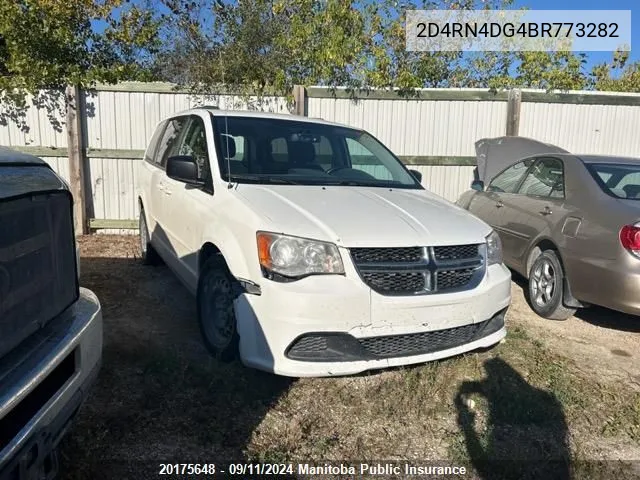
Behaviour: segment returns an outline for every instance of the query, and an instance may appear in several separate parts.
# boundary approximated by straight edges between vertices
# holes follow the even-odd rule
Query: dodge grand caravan
[[[368,370],[430,361],[493,345],[505,336],[504,316],[510,301],[510,271],[503,265],[500,240],[488,225],[460,208],[425,190],[416,177],[381,142],[362,130],[304,117],[200,108],[180,113],[159,123],[139,168],[140,244],[145,263],[162,259],[196,297],[199,324],[205,345],[218,359],[229,360],[239,355],[245,365],[289,376],[321,376],[351,374]]]
[[[76,248],[73,227],[72,199],[66,185],[46,163],[37,158],[0,147],[0,480],[49,479],[57,476],[56,448],[70,421],[78,410],[99,370],[102,350],[102,318],[100,305],[93,292],[79,287]]]

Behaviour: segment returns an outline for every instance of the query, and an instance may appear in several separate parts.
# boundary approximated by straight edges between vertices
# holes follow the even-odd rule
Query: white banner
[[[411,51],[599,51],[631,50],[631,10],[406,10],[406,50]]]

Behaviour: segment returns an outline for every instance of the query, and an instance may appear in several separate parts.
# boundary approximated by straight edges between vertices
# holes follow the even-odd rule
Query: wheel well
[[[535,260],[544,250],[553,250],[556,254],[561,266],[565,273],[564,280],[563,302],[565,306],[572,308],[579,308],[587,306],[589,305],[582,302],[574,297],[571,288],[568,278],[566,275],[566,268],[558,248],[551,240],[543,239],[532,248],[527,259],[526,272],[527,279],[529,275],[529,271]]]
[[[539,242],[530,250],[525,267],[526,268],[525,272],[527,279],[532,265],[535,260],[540,254],[546,250],[554,250],[557,254],[559,260],[564,269],[564,267],[561,256],[556,245],[552,241],[547,239],[544,239]]]
[[[201,248],[199,252],[198,259],[198,271],[200,272],[208,260],[216,255],[226,266],[226,262],[220,250],[217,246],[210,242],[206,242]]]

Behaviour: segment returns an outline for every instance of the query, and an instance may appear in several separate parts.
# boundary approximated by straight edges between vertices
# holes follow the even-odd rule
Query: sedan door
[[[511,204],[516,190],[533,161],[525,160],[512,165],[497,175],[490,183],[486,190],[475,194],[470,203],[468,209],[495,229],[499,235],[503,244],[504,259],[507,265],[511,264],[515,247],[511,233],[508,229],[508,218],[511,214]]]
[[[566,216],[564,205],[564,171],[563,162],[557,158],[541,158],[536,161],[519,186],[516,194],[511,195],[508,202],[508,208],[504,218],[503,230],[508,233],[510,255],[515,268],[526,273],[526,258],[533,241],[542,235],[551,237],[556,225]]]

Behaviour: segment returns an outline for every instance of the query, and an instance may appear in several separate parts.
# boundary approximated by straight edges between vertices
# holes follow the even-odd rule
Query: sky
[[[632,22],[632,40],[630,60],[640,60],[640,0],[515,0],[515,8],[528,7],[529,9],[544,10],[631,10]],[[612,52],[586,52],[588,55],[588,61],[586,68],[590,71],[591,67],[599,63],[612,61]]]

